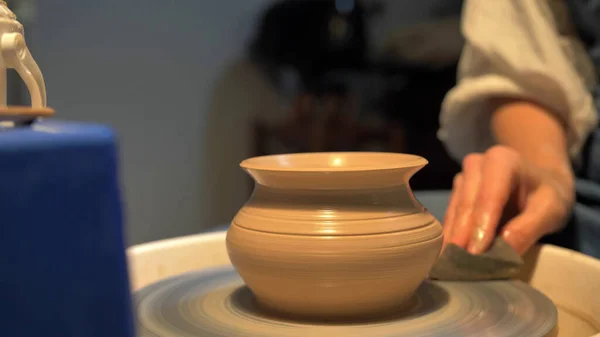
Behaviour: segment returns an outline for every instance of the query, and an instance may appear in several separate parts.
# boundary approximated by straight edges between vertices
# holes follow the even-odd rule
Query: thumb
[[[504,240],[521,255],[525,254],[532,246],[544,236],[553,232],[560,227],[564,219],[561,206],[557,206],[556,199],[548,195],[544,191],[538,190],[529,197],[522,213],[512,219],[504,226],[501,234]]]

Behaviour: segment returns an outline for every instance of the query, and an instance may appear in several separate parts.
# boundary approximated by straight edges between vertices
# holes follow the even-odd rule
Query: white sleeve
[[[504,0],[500,1],[466,0],[463,9],[462,30],[466,40],[459,64],[457,85],[448,93],[442,105],[439,135],[451,156],[459,161],[470,152],[482,152],[494,144],[490,123],[491,108],[489,98],[506,96],[531,100],[548,107],[567,127],[569,151],[572,158],[577,158],[587,137],[597,125],[598,119],[592,96],[575,67],[574,62],[564,50],[564,45],[545,1]]]

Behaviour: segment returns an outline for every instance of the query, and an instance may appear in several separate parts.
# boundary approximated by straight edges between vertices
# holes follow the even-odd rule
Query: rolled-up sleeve
[[[563,43],[545,1],[504,0],[500,1],[466,0],[463,10],[462,29],[465,39],[465,44],[459,64],[457,85],[446,95],[441,111],[439,137],[444,143],[450,155],[459,161],[470,152],[483,152],[495,143],[489,126],[493,107],[489,103],[492,97],[510,97],[527,99],[549,108],[549,112],[555,114],[566,127],[570,154],[573,159],[577,158],[588,135],[597,125],[597,113],[592,96],[569,55],[565,53]]]

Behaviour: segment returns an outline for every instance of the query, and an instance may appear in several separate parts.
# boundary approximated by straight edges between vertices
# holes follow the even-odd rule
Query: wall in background
[[[273,0],[224,0],[220,1],[174,0],[59,0],[53,1],[37,0],[35,22],[25,28],[30,32],[28,43],[46,78],[50,105],[58,110],[59,118],[104,123],[114,126],[120,137],[122,177],[126,203],[129,243],[133,244],[197,232],[227,219],[215,219],[213,215],[217,206],[211,198],[211,188],[201,182],[206,166],[219,159],[218,150],[213,150],[214,155],[205,156],[202,141],[206,128],[212,127],[205,123],[211,95],[215,82],[226,68],[241,56],[246,42],[254,31],[255,22],[262,9]],[[415,23],[427,16],[442,0],[419,1],[405,0],[387,0],[388,12],[375,23],[371,32],[375,46],[381,46],[387,32],[395,26]],[[222,134],[222,142],[238,135]]]
[[[378,19],[371,21],[370,32],[370,38],[372,41],[372,48],[376,51],[382,47],[389,34],[400,28],[404,28],[420,24],[427,21],[432,17],[439,17],[449,15],[456,15],[460,13],[463,0],[422,0],[418,1],[410,0],[383,0],[379,2],[385,4],[385,12]],[[363,0],[367,2],[380,0]]]
[[[253,31],[255,18],[267,0],[204,1],[188,0],[169,1],[161,0],[68,0],[52,1],[38,0],[36,23],[25,28],[30,30],[28,43],[45,76],[50,104],[62,119],[98,122],[112,125],[120,135],[122,178],[125,191],[129,240],[131,244],[197,232],[213,224],[203,222],[203,210],[210,209],[210,198],[200,185],[201,134],[205,126],[203,121],[213,83],[223,67],[241,54],[246,40]]]

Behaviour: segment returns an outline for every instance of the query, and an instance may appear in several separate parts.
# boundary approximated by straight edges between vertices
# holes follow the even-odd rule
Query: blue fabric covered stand
[[[108,128],[96,125],[49,121],[18,128],[0,130],[0,336],[13,337],[134,337],[131,301],[126,263],[122,215],[118,176],[115,134]]]

